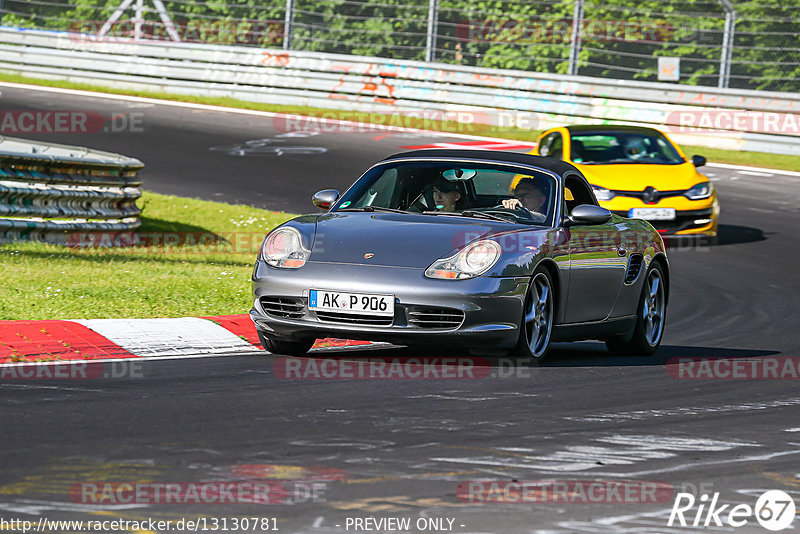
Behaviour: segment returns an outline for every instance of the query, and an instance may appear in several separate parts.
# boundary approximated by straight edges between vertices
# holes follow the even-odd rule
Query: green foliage
[[[247,313],[252,303],[249,281],[258,248],[264,235],[272,228],[291,218],[292,214],[264,210],[252,207],[191,199],[145,192],[139,204],[143,209],[139,235],[150,236],[150,246],[111,248],[77,248],[29,242],[0,244],[0,267],[4,274],[4,284],[0,285],[0,319],[66,319],[136,317],[140,318],[221,315]],[[170,236],[181,239],[182,243],[164,244]],[[187,243],[190,236],[197,236],[197,246]]]
[[[725,16],[720,0],[585,0],[578,67],[580,75],[656,81],[659,56],[681,58],[681,83],[714,86],[718,83]],[[475,66],[557,73],[568,73],[575,0],[439,0],[435,61]],[[411,0],[395,3],[385,0],[295,0],[292,37],[292,49],[424,61],[428,26],[428,0]],[[800,44],[797,30],[800,12],[797,6],[772,0],[733,0],[737,11],[730,87],[795,92],[800,90]],[[165,3],[184,40],[220,44],[236,44],[274,48],[282,46],[286,1],[282,0],[177,0]],[[4,0],[3,25],[79,30],[95,34],[119,3],[102,0]],[[143,34],[150,38],[167,39],[167,33],[151,1],[145,1]],[[128,11],[112,31],[112,36],[131,37],[133,9]]]

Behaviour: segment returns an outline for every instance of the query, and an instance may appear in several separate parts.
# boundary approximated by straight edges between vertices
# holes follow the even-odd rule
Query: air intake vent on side
[[[641,269],[643,261],[643,256],[640,254],[632,254],[629,259],[628,267],[625,280],[625,284],[630,284],[634,282],[637,278]]]

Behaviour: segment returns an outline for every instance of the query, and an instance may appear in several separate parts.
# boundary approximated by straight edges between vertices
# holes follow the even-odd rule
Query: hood
[[[318,217],[315,239],[309,262],[330,262],[417,268],[425,269],[434,261],[479,238],[520,228],[516,225],[454,216],[349,212],[337,212]],[[369,259],[365,258],[365,254],[374,254]]]
[[[685,190],[701,182],[708,181],[708,178],[698,172],[692,163],[688,162],[678,165],[634,164],[587,165],[583,164],[575,164],[583,174],[590,184],[612,190],[635,191],[642,191],[649,186],[661,191]]]

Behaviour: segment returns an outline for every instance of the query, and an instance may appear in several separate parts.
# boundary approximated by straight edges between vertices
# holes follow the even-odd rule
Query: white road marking
[[[765,454],[733,458],[721,460],[711,460],[707,461],[686,463],[668,467],[632,472],[617,473],[599,472],[595,471],[591,473],[594,476],[627,477],[648,476],[653,474],[671,472],[694,469],[705,466],[752,462],[756,463],[789,455],[800,454],[800,449]]]
[[[28,91],[33,90],[93,98],[98,98],[187,108],[197,110],[233,113],[271,118],[279,117],[296,120],[301,120],[307,116],[281,113],[184,102],[89,91],[6,82],[0,82],[0,87],[10,87]],[[503,141],[503,138],[478,136],[458,133],[452,133],[388,125],[370,124],[370,128],[376,130],[411,133],[420,133],[436,137],[450,137],[479,140],[494,141]],[[365,123],[353,121],[318,117],[314,119],[322,123],[343,125],[358,126]]]
[[[50,386],[34,384],[3,383],[1,388],[8,389],[43,389],[63,391],[76,391],[81,392],[102,393],[104,390],[85,388],[74,388],[58,386]]]
[[[686,407],[665,409],[645,410],[630,411],[626,412],[605,413],[584,417],[565,417],[566,420],[595,423],[600,422],[608,422],[618,420],[642,420],[650,418],[684,416],[690,416],[708,413],[719,413],[760,410],[800,405],[800,398],[791,398],[764,402],[756,402],[728,405]]]
[[[477,397],[455,396],[446,395],[438,394],[427,394],[425,395],[409,396],[408,399],[424,399],[431,398],[447,400],[451,400],[471,402],[479,402],[491,400],[500,400],[500,397]]]
[[[774,213],[774,210],[765,209],[753,207],[746,207],[745,209],[752,211],[771,214]]]
[[[0,510],[3,510],[14,513],[20,513],[32,515],[42,515],[42,512],[49,511],[84,512],[113,511],[147,507],[143,504],[103,505],[48,501],[19,499],[20,500],[9,502],[0,502]]]
[[[744,446],[759,446],[754,443],[738,441],[724,441],[699,438],[684,438],[666,437],[654,435],[616,435],[614,436],[597,438],[596,441],[620,445],[631,446],[639,448],[649,447],[655,450],[690,451],[722,451]]]
[[[756,167],[717,163],[708,163],[707,167],[721,168],[742,171],[752,171],[761,173],[768,172],[787,176],[800,177],[800,172],[767,168]]]
[[[337,447],[354,448],[360,450],[378,449],[384,447],[390,447],[395,445],[395,442],[389,441],[373,440],[353,441],[349,441],[343,438],[332,438],[327,441],[301,440],[294,440],[289,442],[289,445],[313,447]]]
[[[685,451],[719,452],[741,447],[755,447],[760,445],[747,442],[714,440],[699,438],[681,438],[653,435],[614,435],[594,439],[595,442],[607,443],[614,446],[580,445],[572,445],[546,455],[516,455],[512,457],[496,456],[468,457],[464,458],[442,457],[430,458],[435,461],[473,465],[498,466],[507,468],[528,469],[547,472],[558,472],[562,473],[593,470],[605,465],[631,465],[640,461],[672,458]],[[607,476],[622,476],[621,472]]]
[[[281,117],[292,119],[299,119],[305,116],[281,113],[233,108],[193,103],[97,92],[8,82],[0,82],[0,87],[7,87],[20,89],[28,91],[35,90],[77,96],[151,104],[181,107],[198,110],[235,113],[246,115],[259,116],[272,118]],[[430,136],[493,141],[501,140],[514,141],[502,138],[481,136],[459,133],[452,133],[394,126],[390,125],[372,125],[370,126],[380,130],[413,133],[422,133]],[[707,167],[763,172],[767,171],[788,176],[800,177],[800,172],[718,163],[707,163]],[[321,122],[348,125],[359,125],[364,123],[334,119],[316,118]]]
[[[34,364],[39,365],[84,365],[88,363],[135,362],[162,360],[200,359],[207,358],[238,356],[252,356],[254,351],[248,350],[247,354],[243,354],[235,352],[219,354],[220,353],[172,355],[144,356],[125,358],[116,358],[94,359],[47,361],[48,362],[18,362],[0,363],[0,368],[7,367],[11,367],[26,366]],[[308,352],[312,356],[316,354],[331,351],[352,352],[374,350],[382,349],[391,344],[380,342],[376,342],[369,345],[358,345],[339,347],[334,346],[330,347],[325,347],[313,348]],[[266,356],[273,356],[273,354],[257,347],[255,353],[260,353]],[[65,388],[54,386],[58,389],[63,389]]]
[[[655,532],[662,534],[673,533],[684,533],[690,530],[686,527],[668,527],[667,524],[672,508],[649,512],[643,512],[618,516],[602,517],[597,519],[584,521],[575,520],[558,522],[558,526],[567,530],[539,529],[532,532],[539,534],[590,533],[605,534],[611,532],[629,534],[649,534]],[[734,532],[734,528],[712,526],[703,527],[703,532]]]
[[[775,175],[771,173],[758,172],[743,170],[739,170],[738,173],[739,174],[752,176],[756,176],[771,177]]]
[[[91,329],[133,354],[145,356],[175,356],[201,354],[216,354],[236,352],[258,352],[262,350],[211,321],[198,318],[168,318],[166,319],[94,319],[74,321]]]
[[[223,356],[236,356],[241,354],[232,353],[228,354],[200,354],[184,355],[162,356],[155,357],[151,356],[147,356],[127,358],[87,359],[81,360],[66,360],[47,362],[23,362],[1,363],[0,368],[4,367],[25,366],[34,363],[41,365],[84,365],[88,363],[132,362],[136,362],[156,360],[170,360],[193,359],[207,358]],[[270,354],[264,351],[264,354]]]

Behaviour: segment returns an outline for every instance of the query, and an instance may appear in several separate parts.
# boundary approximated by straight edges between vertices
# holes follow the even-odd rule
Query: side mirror
[[[693,155],[692,158],[692,163],[693,163],[695,167],[699,167],[703,166],[707,163],[707,159],[705,157],[698,155]]]
[[[339,197],[339,191],[337,190],[329,189],[320,191],[313,195],[312,202],[316,207],[322,210],[329,210],[338,199]]]
[[[572,210],[569,219],[573,224],[584,225],[588,225],[605,224],[611,219],[612,215],[608,209],[593,205],[584,204],[576,207]]]

